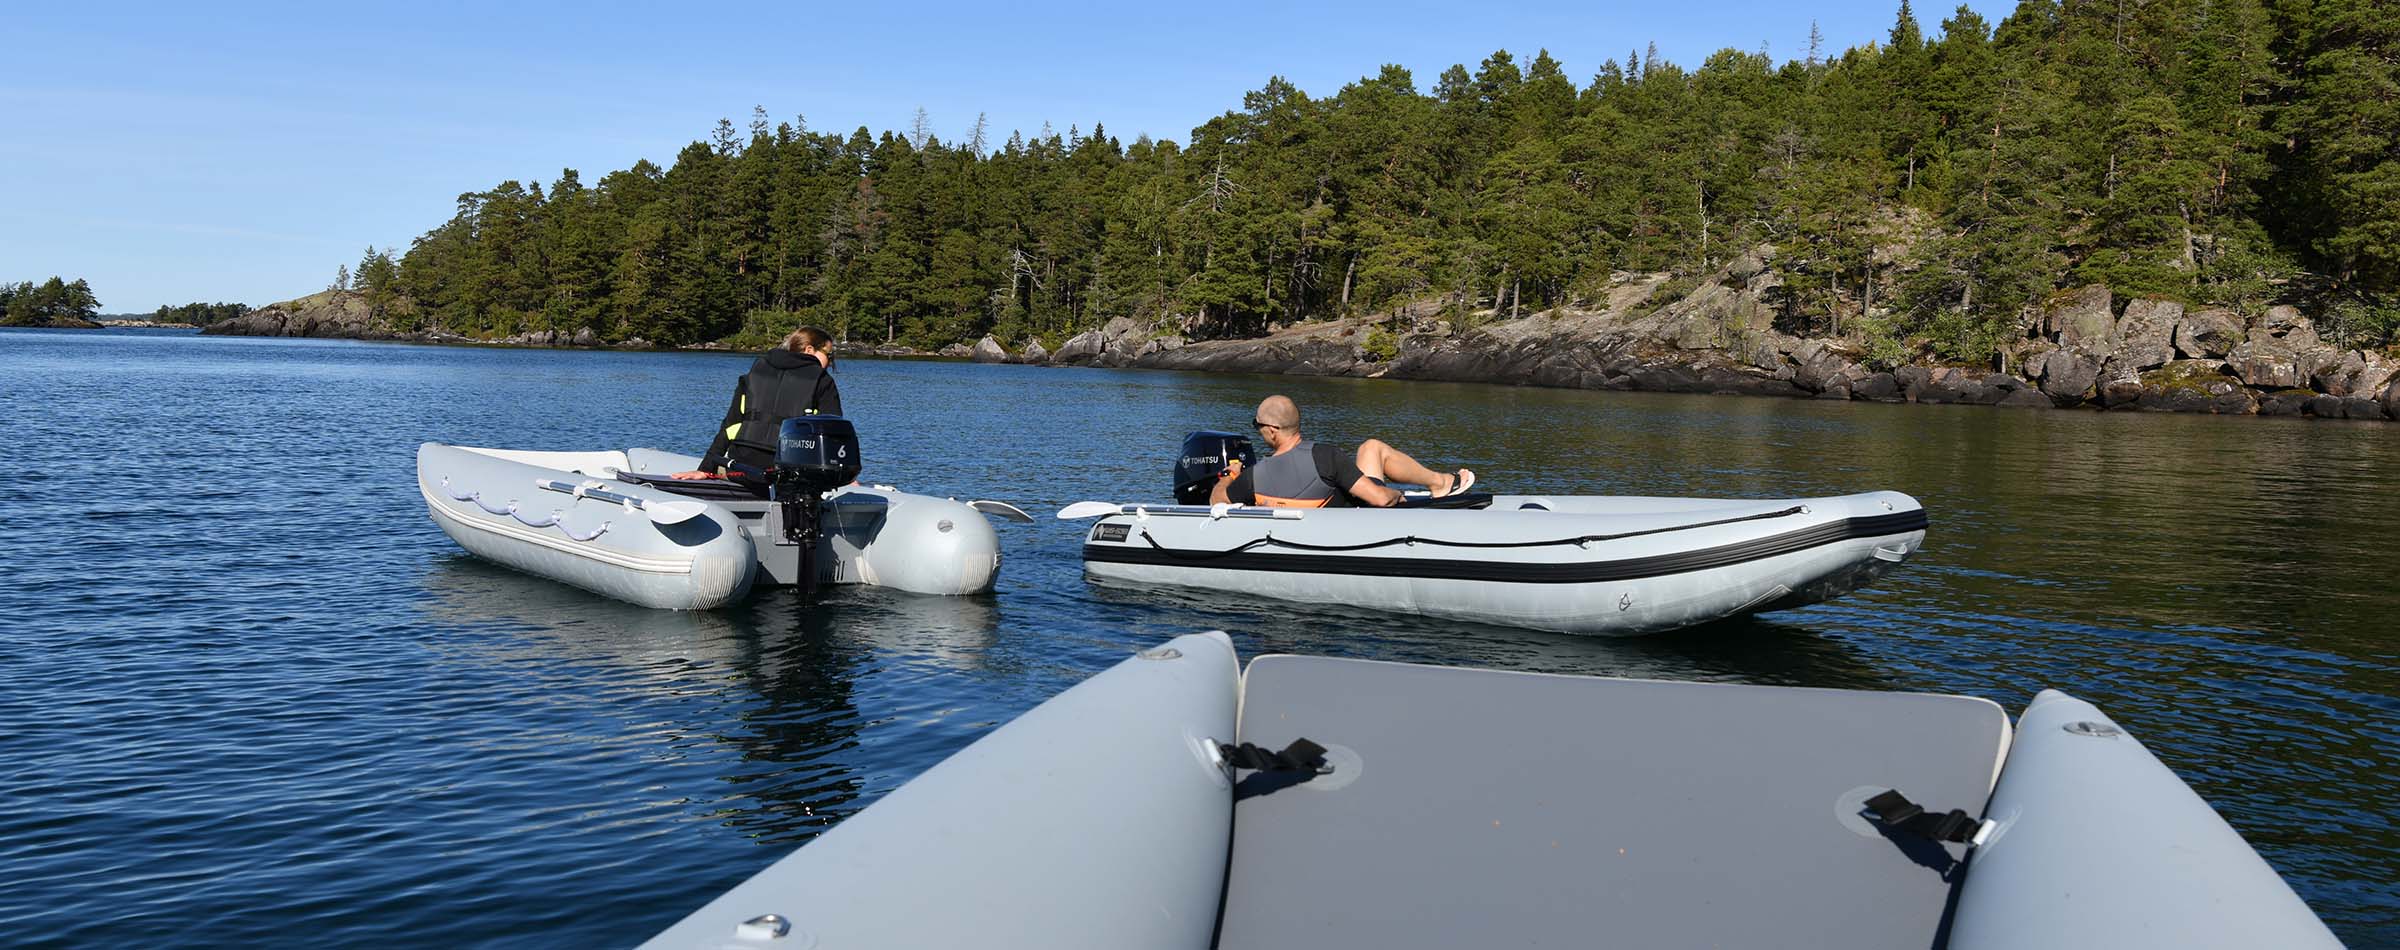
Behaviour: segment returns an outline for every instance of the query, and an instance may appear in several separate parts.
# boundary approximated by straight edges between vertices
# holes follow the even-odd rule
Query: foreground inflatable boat
[[[649,948],[1437,948],[1515,946],[1956,948],[2331,947],[2340,945],[2300,898],[2215,812],[2123,729],[2089,704],[2045,690],[2012,726],[1998,705],[1968,697],[1586,678],[1288,656],[1257,657],[1243,673],[1225,636],[1204,633],[1146,651],[1032,709],[655,936]]]
[[[1588,635],[1633,635],[1659,632],[1759,611],[1790,608],[1839,596],[1871,582],[1919,550],[1927,525],[1926,513],[1913,498],[1893,491],[1835,497],[1760,501],[1651,497],[1497,495],[1444,499],[1439,507],[1305,509],[1227,506],[1076,505],[1060,512],[1060,518],[1102,516],[1087,535],[1082,554],[1089,575],[1111,581],[1211,588],[1297,601],[1355,606]]]
[[[643,606],[706,610],[740,599],[756,584],[797,584],[803,561],[777,504],[719,482],[675,483],[664,476],[698,467],[698,458],[647,449],[589,452],[516,451],[426,443],[418,452],[418,482],[432,518],[461,547],[488,560]],[[973,594],[991,589],[1000,563],[997,537],[983,510],[1014,510],[991,502],[971,503],[899,492],[886,486],[852,486],[826,495],[813,567],[818,583],[874,585],[923,594]]]

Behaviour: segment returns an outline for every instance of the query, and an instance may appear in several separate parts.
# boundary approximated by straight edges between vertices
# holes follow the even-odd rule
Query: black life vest
[[[832,376],[813,357],[778,348],[759,358],[745,375],[743,383],[744,396],[735,430],[727,442],[727,457],[734,465],[763,470],[773,465],[778,447],[779,428],[785,418],[818,413],[835,386]]]

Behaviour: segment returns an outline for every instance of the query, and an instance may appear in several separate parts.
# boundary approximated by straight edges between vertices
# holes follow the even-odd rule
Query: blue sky
[[[903,5],[648,5],[298,4],[215,9],[203,4],[26,4],[7,15],[0,94],[0,280],[87,277],[109,313],[201,300],[268,303],[321,289],[369,244],[400,247],[450,215],[457,195],[511,178],[549,181],[570,166],[590,181],[643,157],[663,163],[725,116],[743,124],[755,103],[781,121],[802,113],[815,130],[903,129],[923,106],[938,136],[957,139],[985,112],[996,132],[1099,123],[1125,141],[1141,133],[1178,140],[1275,74],[1321,96],[1390,62],[1409,67],[1426,90],[1443,67],[1507,48],[1524,61],[1546,46],[1580,84],[1601,64],[1654,41],[1664,56],[1689,66],[1725,46],[1801,55],[1814,19],[1831,52],[1884,37],[1898,0],[1799,5],[1773,2],[1480,4],[1397,2],[1077,5],[931,0]],[[1931,33],[1950,7],[1930,3],[1918,13]],[[1983,0],[1972,5],[1995,22],[2009,5]]]

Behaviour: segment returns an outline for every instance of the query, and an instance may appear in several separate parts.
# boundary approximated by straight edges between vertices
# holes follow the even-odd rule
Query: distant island
[[[1110,137],[1100,125],[996,139],[980,120],[960,141],[942,141],[922,112],[906,131],[824,133],[756,111],[745,130],[726,120],[664,167],[643,160],[587,185],[578,172],[461,195],[456,214],[400,252],[371,249],[325,294],[218,323],[214,330],[576,345],[757,347],[806,322],[828,327],[854,346],[896,352],[985,351],[1042,363],[1072,352],[1135,365],[1293,363],[1277,357],[1199,358],[1305,342],[1315,355],[1284,370],[1825,396],[2382,417],[2392,414],[2395,329],[2400,329],[2400,112],[2367,90],[2400,87],[2400,24],[2351,2],[2270,11],[2257,0],[2155,0],[2135,10],[2028,0],[1996,26],[1962,6],[1930,38],[1904,2],[1885,43],[1788,59],[1727,49],[1690,70],[1639,49],[1577,84],[1546,51],[1522,64],[1507,51],[1443,71],[1427,92],[1397,66],[1318,99],[1277,77],[1177,142]]]
[[[70,283],[57,275],[43,282],[0,283],[0,326],[72,329],[98,328],[97,316],[98,302],[87,281],[79,278]]]
[[[99,302],[88,281],[79,278],[70,282],[55,275],[43,282],[0,283],[0,327],[71,329],[127,328],[194,329],[249,313],[249,305],[236,303],[193,303],[180,306],[162,306],[152,313],[99,313]]]

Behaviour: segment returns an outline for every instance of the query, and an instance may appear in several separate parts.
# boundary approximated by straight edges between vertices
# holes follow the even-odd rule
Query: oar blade
[[[969,503],[971,507],[986,514],[996,516],[1008,521],[1018,523],[1031,523],[1034,519],[1020,508],[1004,502],[988,500],[976,500]]]
[[[1122,506],[1116,503],[1096,501],[1080,501],[1066,506],[1059,510],[1056,516],[1059,520],[1076,520],[1120,513]]]

